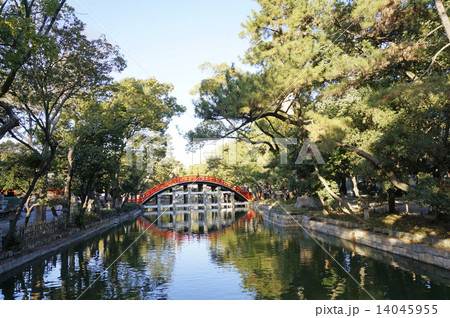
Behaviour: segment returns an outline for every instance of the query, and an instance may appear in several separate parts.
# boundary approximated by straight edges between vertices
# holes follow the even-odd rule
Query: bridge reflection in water
[[[196,233],[205,234],[211,231],[219,230],[232,224],[236,221],[236,212],[241,217],[248,209],[248,201],[243,202],[236,200],[234,191],[225,191],[220,187],[211,186],[203,184],[187,184],[183,185],[171,187],[168,191],[157,194],[152,200],[147,201],[143,207],[145,211],[144,215],[151,223],[156,225],[160,228],[179,232]]]

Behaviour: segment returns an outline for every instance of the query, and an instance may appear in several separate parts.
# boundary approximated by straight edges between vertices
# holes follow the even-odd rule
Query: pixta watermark
[[[267,164],[268,157],[264,155],[264,146],[269,141],[238,142],[234,140],[226,140],[219,138],[195,138],[192,142],[191,164],[199,164],[204,162],[209,159],[214,160],[223,160],[226,164],[233,165],[241,165],[256,162],[260,164]],[[307,138],[302,144],[297,138],[274,138],[271,142],[278,151],[279,165],[285,165],[289,164],[300,165],[306,163],[312,163],[321,165],[326,164],[316,143]],[[161,159],[156,156],[154,142],[143,140],[130,140],[126,146],[126,165],[131,166],[139,170],[145,171],[149,174],[153,173],[155,164],[165,160],[165,158]]]
[[[224,160],[229,164],[247,164],[253,162],[259,162],[264,163],[265,158],[261,154],[265,152],[261,150],[268,141],[259,140],[257,141],[239,143],[234,140],[224,143],[223,139],[207,138],[195,138],[193,141],[193,148],[198,149],[206,148],[202,151],[199,151],[200,161],[209,158]],[[287,165],[290,160],[289,156],[295,156],[295,165],[300,165],[306,162],[313,162],[320,165],[325,164],[325,162],[318,147],[315,142],[307,138],[300,146],[300,141],[296,138],[273,138],[272,143],[278,149],[279,164],[283,165]],[[292,152],[291,146],[301,150]]]

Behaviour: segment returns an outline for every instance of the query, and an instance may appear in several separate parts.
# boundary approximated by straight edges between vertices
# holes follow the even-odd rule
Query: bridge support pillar
[[[172,219],[173,223],[172,228],[173,226],[173,231],[177,231],[177,215],[174,209],[172,216],[174,218]],[[175,207],[174,208],[175,210]]]
[[[160,212],[162,208],[161,207],[161,196],[159,193],[156,198],[157,209],[159,213]]]
[[[235,198],[233,194],[232,193],[230,198],[231,204],[231,213],[233,219],[235,216]]]
[[[203,206],[205,211],[207,211],[208,207],[207,200],[207,193],[205,189],[202,196],[203,196]]]
[[[172,195],[170,196],[171,200],[170,202],[172,205],[172,211],[174,215],[175,216],[176,216],[176,212],[177,208],[176,203],[176,195],[177,191],[173,189],[172,191]]]
[[[158,211],[157,214],[157,225],[160,226],[162,225],[162,212]]]
[[[218,213],[217,217],[218,215],[217,221],[218,229],[221,229],[222,227],[222,213],[223,213],[220,208],[218,212],[216,213]]]
[[[212,203],[217,203],[216,199],[218,198],[213,194],[212,197]],[[217,187],[215,186],[211,186],[211,191],[214,192],[215,192]]]
[[[222,202],[222,193],[221,188],[218,188],[217,192],[217,196],[218,210],[219,214],[221,212]]]
[[[162,222],[162,215],[161,198],[159,193],[156,197],[157,209],[157,222],[158,226],[161,226]]]
[[[203,228],[204,226],[204,234],[207,234],[208,232],[208,224],[206,216],[206,210],[204,213],[205,218],[204,216]]]
[[[184,194],[183,197],[183,202],[184,204],[188,204],[188,194]],[[186,192],[184,193],[188,192],[188,185],[183,185],[183,192]]]
[[[188,218],[188,232],[189,234],[192,233],[192,221],[191,212],[189,212],[188,214],[187,212]]]
[[[189,210],[191,214],[192,206],[192,189],[189,185],[187,191],[188,192],[187,199],[187,203],[189,206]]]

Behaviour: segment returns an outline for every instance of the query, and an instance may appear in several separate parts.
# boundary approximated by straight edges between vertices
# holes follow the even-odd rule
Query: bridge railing
[[[237,192],[247,199],[252,201],[252,195],[248,192],[244,190],[239,187],[233,185],[229,182],[220,178],[216,178],[215,176],[203,176],[189,176],[177,177],[170,180],[166,181],[151,188],[142,194],[139,195],[137,199],[137,203],[141,204],[154,194],[159,191],[174,185],[187,182],[194,182],[198,181],[209,182],[218,184],[223,185]]]

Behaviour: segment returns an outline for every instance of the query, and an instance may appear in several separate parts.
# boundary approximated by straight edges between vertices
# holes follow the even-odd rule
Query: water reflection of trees
[[[369,295],[310,238],[306,237],[298,230],[290,235],[285,235],[266,229],[255,219],[246,221],[233,231],[226,231],[209,242],[212,260],[220,266],[230,265],[236,268],[242,276],[242,288],[253,295],[255,299],[370,299]],[[326,250],[372,295],[377,299],[449,299],[449,288],[430,282],[414,273],[402,270],[357,254],[344,248],[324,244]]]
[[[148,231],[137,240],[136,239],[144,229],[139,229],[137,222],[119,227],[97,238],[36,263],[27,269],[0,283],[0,289],[5,299],[75,299],[85,291],[81,298],[86,299],[163,299],[167,298],[166,287],[171,280],[174,265],[176,242]],[[95,282],[93,286],[87,290],[85,289]]]
[[[149,228],[136,243],[132,244],[144,229],[145,224],[134,223],[119,227],[99,237],[50,257],[34,263],[25,270],[18,271],[8,278],[3,275],[0,279],[0,298],[11,299],[75,299],[105,271],[95,284],[83,295],[82,299],[167,299],[167,285],[171,283],[176,254],[183,241],[167,231]],[[291,233],[268,229],[257,219],[242,218],[230,228],[209,234],[211,260],[220,267],[234,267],[240,273],[242,290],[257,299],[363,299],[369,297],[314,241],[298,231]],[[359,255],[351,250],[324,241],[325,249],[365,288],[377,299],[450,299],[450,289],[413,272],[395,268],[377,260]],[[114,263],[131,243],[130,248]]]

